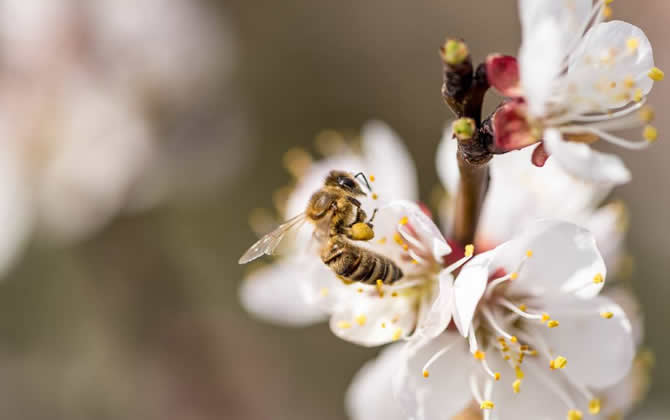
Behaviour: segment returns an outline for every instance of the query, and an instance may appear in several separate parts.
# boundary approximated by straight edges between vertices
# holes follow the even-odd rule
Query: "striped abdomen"
[[[386,284],[391,284],[402,278],[403,274],[401,270],[394,262],[387,258],[371,251],[354,245],[339,235],[331,238],[328,242],[322,253],[322,260],[326,264],[338,275],[347,280],[370,284],[374,284],[379,280]]]

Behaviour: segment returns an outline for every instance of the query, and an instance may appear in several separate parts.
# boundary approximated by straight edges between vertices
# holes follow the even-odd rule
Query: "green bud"
[[[461,118],[453,122],[452,126],[452,130],[455,137],[460,140],[464,140],[471,139],[475,133],[476,125],[473,119],[469,118]]]
[[[441,49],[441,54],[443,59],[447,64],[451,65],[455,65],[463,63],[469,55],[469,51],[465,43],[461,41],[457,40],[449,39],[445,43]]]

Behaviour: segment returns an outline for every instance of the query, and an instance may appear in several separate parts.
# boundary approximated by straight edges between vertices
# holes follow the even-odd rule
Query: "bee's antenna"
[[[364,179],[365,184],[370,192],[371,191],[372,191],[371,187],[364,173],[362,172],[360,172],[355,175],[354,174],[354,178],[356,178],[360,176],[362,176],[363,181]]]

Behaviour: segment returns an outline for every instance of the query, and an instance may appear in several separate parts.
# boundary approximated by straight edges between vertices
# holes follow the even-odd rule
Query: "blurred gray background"
[[[437,180],[433,157],[445,121],[451,117],[440,96],[441,66],[437,51],[446,36],[464,37],[478,62],[490,52],[515,54],[520,40],[516,1],[397,0],[285,1],[229,0],[200,2],[198,6],[218,15],[234,40],[233,70],[223,107],[209,97],[201,100],[202,113],[187,114],[195,128],[182,134],[188,147],[199,147],[197,136],[215,131],[232,107],[247,115],[244,131],[219,135],[245,137],[218,152],[221,167],[241,160],[242,166],[197,194],[177,194],[148,210],[120,216],[98,234],[73,246],[57,247],[35,238],[0,286],[0,402],[4,418],[21,419],[344,419],[343,396],[349,380],[364,361],[374,356],[377,350],[358,348],[334,337],[325,324],[303,329],[283,329],[255,321],[241,310],[236,292],[244,272],[236,259],[256,239],[247,222],[251,209],[272,206],[272,192],[290,181],[279,157],[291,146],[313,147],[314,136],[325,127],[355,132],[370,118],[387,121],[407,143],[419,169],[422,196],[427,200]],[[635,260],[633,282],[647,317],[647,343],[657,354],[651,397],[639,415],[665,419],[670,408],[664,398],[670,391],[670,363],[665,357],[670,317],[670,238],[668,173],[670,119],[663,117],[670,104],[670,81],[657,83],[649,101],[657,108],[660,141],[650,150],[622,155],[634,174],[633,182],[615,192],[632,211],[629,245]],[[657,66],[670,70],[669,37],[670,3],[664,0],[614,2],[615,16],[642,27],[655,47]],[[180,169],[179,178],[189,178],[189,167]],[[214,78],[210,89],[216,93],[221,82]]]

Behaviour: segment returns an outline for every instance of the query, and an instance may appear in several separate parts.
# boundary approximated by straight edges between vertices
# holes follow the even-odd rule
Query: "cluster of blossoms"
[[[305,153],[292,153],[290,161],[299,179],[284,208],[286,219],[302,211],[309,195],[320,187],[327,172],[333,168],[368,172],[375,193],[363,205],[379,208],[374,227],[375,238],[362,246],[392,259],[406,274],[393,285],[366,285],[344,282],[322,263],[302,236],[292,244],[290,252],[275,263],[252,272],[241,287],[241,299],[249,311],[265,319],[289,325],[305,325],[329,318],[332,331],[343,339],[368,347],[394,342],[358,373],[347,394],[347,408],[353,420],[394,419],[424,420],[462,418],[507,419],[516,418],[580,420],[586,416],[605,419],[623,417],[645,393],[646,366],[641,355],[642,321],[634,298],[615,281],[627,264],[623,242],[628,219],[622,203],[602,203],[616,185],[629,181],[630,174],[617,157],[592,150],[587,144],[600,138],[629,148],[639,148],[656,139],[656,130],[646,124],[643,143],[630,142],[607,132],[650,121],[653,113],[643,105],[654,80],[662,80],[662,72],[653,66],[650,43],[639,29],[623,22],[601,23],[603,15],[611,13],[607,2],[520,0],[524,40],[518,66],[514,57],[490,56],[486,64],[488,82],[509,98],[490,119],[495,157],[488,163],[491,178],[472,245],[447,241],[422,204],[416,204],[416,172],[405,148],[388,127],[376,122],[364,128],[360,152],[346,145],[316,164]],[[447,194],[438,209],[444,221],[454,218],[462,178],[453,133],[449,127],[437,151],[437,168]],[[525,147],[540,142],[533,150]]]

